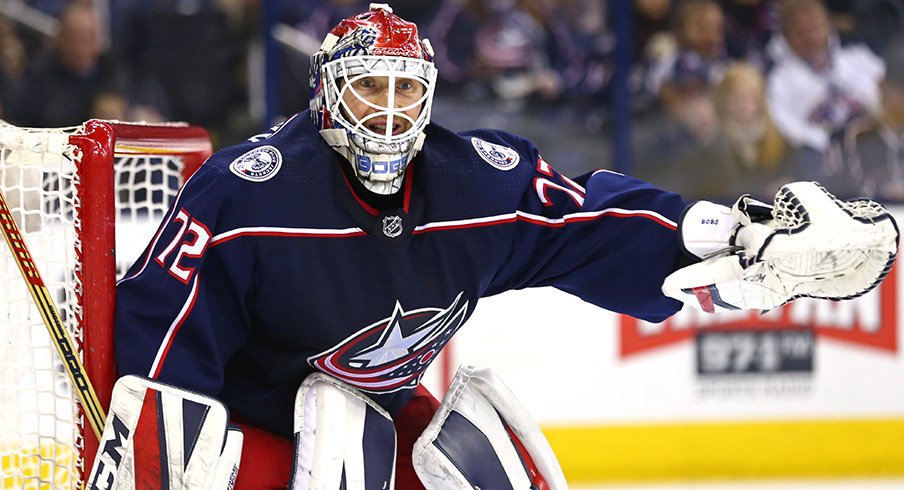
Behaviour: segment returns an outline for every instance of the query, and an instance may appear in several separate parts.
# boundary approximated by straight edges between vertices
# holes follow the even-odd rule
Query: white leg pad
[[[336,379],[321,373],[314,373],[305,379],[296,395],[295,420],[296,457],[290,490],[393,490],[395,482],[396,438],[394,423],[389,414],[371,399],[356,389]]]
[[[513,394],[492,371],[463,365],[459,370],[431,423],[415,443],[412,457],[415,471],[427,490],[470,490],[478,488],[485,490],[527,490],[537,488],[556,490],[568,489],[564,474],[548,442],[530,415]]]
[[[135,376],[124,376],[117,381],[113,389],[111,405],[92,471],[85,487],[90,490],[131,490],[145,488],[196,490],[227,490],[233,487],[239,467],[242,443],[242,432],[237,428],[228,426],[229,416],[226,407],[215,399],[148,379]]]

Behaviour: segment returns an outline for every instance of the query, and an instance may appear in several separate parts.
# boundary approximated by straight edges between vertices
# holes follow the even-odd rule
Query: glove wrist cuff
[[[685,209],[680,217],[678,231],[682,247],[687,254],[700,259],[705,259],[725,252],[729,247],[733,231],[738,223],[729,207],[708,201],[698,201]]]

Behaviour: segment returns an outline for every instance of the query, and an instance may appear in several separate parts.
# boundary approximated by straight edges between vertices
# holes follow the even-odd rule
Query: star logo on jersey
[[[462,291],[447,308],[423,308],[405,312],[400,303],[396,302],[392,315],[362,329],[332,349],[308,358],[308,362],[314,367],[363,391],[374,393],[385,393],[414,388],[419,382],[425,370],[464,322],[468,308],[468,301],[464,300]]]

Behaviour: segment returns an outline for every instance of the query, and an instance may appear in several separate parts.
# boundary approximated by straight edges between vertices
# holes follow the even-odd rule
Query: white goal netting
[[[41,274],[58,307],[62,320],[83,353],[85,333],[82,323],[83,279],[81,275],[84,256],[104,252],[82,248],[81,233],[95,233],[82,228],[80,216],[84,193],[97,191],[81,184],[80,168],[85,165],[114,165],[114,191],[117,276],[121,276],[149,242],[159,222],[174,199],[183,181],[184,161],[156,147],[145,152],[132,148],[110,159],[85,158],[81,150],[69,144],[69,136],[83,128],[41,129],[22,129],[0,122],[0,188]],[[33,302],[5,240],[0,247],[0,486],[4,489],[60,489],[81,488],[83,476],[91,462],[85,460],[85,437],[94,437],[90,430],[83,432],[84,418],[51,339]]]

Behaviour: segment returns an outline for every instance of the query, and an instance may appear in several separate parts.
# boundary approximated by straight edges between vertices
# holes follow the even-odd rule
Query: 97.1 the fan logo
[[[785,329],[787,328],[769,330],[746,329],[721,331],[700,331],[695,335],[696,373],[703,376],[709,375],[743,373],[803,373],[813,371],[814,363],[815,337],[812,330],[804,328]]]

